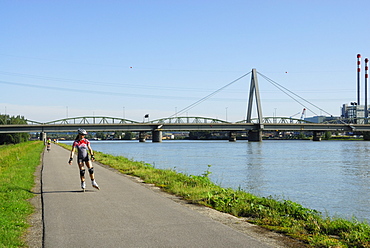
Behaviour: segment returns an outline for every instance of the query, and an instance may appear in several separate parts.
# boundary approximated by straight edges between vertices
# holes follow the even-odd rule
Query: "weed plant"
[[[193,203],[210,207],[223,212],[231,214],[238,217],[246,217],[248,221],[273,231],[284,234],[304,242],[313,247],[370,247],[370,226],[364,222],[360,222],[355,219],[351,221],[339,218],[325,217],[318,211],[306,208],[299,204],[288,200],[277,200],[270,197],[258,197],[242,190],[235,190],[228,188],[223,188],[211,182],[208,176],[210,175],[209,167],[201,176],[188,175],[182,174],[170,169],[165,170],[154,168],[152,165],[141,162],[131,160],[121,156],[116,156],[95,152],[95,157],[100,163],[108,165],[118,170],[123,173],[139,177],[147,183],[155,184],[157,186],[170,193],[180,196]]]
[[[27,229],[29,225],[27,221],[29,216],[33,211],[33,205],[26,200],[33,197],[31,190],[34,185],[34,173],[37,166],[40,165],[40,156],[44,146],[42,142],[37,141],[35,142],[26,142],[15,145],[6,145],[0,146],[0,224],[0,247],[22,247],[26,244],[22,241],[22,236]]]

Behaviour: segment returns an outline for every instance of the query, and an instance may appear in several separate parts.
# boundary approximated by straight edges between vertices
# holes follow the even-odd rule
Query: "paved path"
[[[164,196],[125,176],[94,163],[96,180],[102,190],[97,190],[91,187],[90,180],[87,180],[86,192],[81,192],[78,167],[75,160],[72,166],[68,165],[69,151],[56,145],[52,145],[51,151],[44,154],[42,177],[42,186],[44,214],[44,247],[75,247],[170,247],[256,247],[260,248],[277,246],[267,244],[212,219]]]

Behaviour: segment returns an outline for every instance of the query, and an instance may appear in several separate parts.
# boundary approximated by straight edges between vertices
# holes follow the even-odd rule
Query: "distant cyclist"
[[[94,169],[91,162],[89,158],[88,151],[90,151],[91,159],[93,161],[95,160],[92,148],[91,148],[89,140],[84,137],[88,133],[83,129],[78,129],[78,134],[73,144],[70,156],[69,162],[70,166],[72,164],[73,158],[76,148],[77,148],[78,154],[78,165],[80,170],[81,186],[81,187],[84,192],[86,187],[85,178],[85,173],[84,162],[88,169],[91,181],[93,187],[97,189],[100,189],[98,185],[95,180],[94,173]]]

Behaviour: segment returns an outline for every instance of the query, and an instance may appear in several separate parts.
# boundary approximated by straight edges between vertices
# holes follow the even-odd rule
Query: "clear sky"
[[[1,29],[0,64],[0,114],[21,115],[28,119],[43,122],[69,117],[86,116],[103,116],[122,117],[142,122],[144,114],[149,114],[151,120],[170,116],[226,85],[256,68],[257,71],[335,116],[339,116],[342,104],[357,100],[356,62],[358,53],[362,54],[362,105],[364,101],[364,58],[370,55],[370,1],[318,0],[273,0],[269,1],[241,0],[139,0],[135,1],[101,0],[0,0]],[[212,97],[179,115],[212,117],[232,121],[245,119],[251,75],[247,75]],[[307,117],[326,113],[303,102],[303,106],[290,98],[258,75],[263,116],[299,116],[304,106],[308,108]]]

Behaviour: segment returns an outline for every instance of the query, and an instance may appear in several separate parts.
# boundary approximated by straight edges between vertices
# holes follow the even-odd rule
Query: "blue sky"
[[[302,111],[303,107],[308,107],[307,116],[329,113],[339,117],[341,105],[356,100],[356,54],[362,54],[362,105],[364,92],[364,58],[370,55],[369,1],[333,1],[329,0],[289,1],[185,0],[98,1],[94,0],[49,1],[43,0],[0,0],[1,29],[0,63],[0,113],[25,116],[28,120],[49,121],[67,117],[86,116],[109,116],[141,121],[145,114],[149,114],[151,120],[170,116],[244,75],[254,69],[321,108],[317,109],[310,105],[297,103],[260,76],[258,78],[264,116],[292,116]],[[179,115],[201,116],[238,121],[245,118],[249,92],[250,74],[207,100]]]

